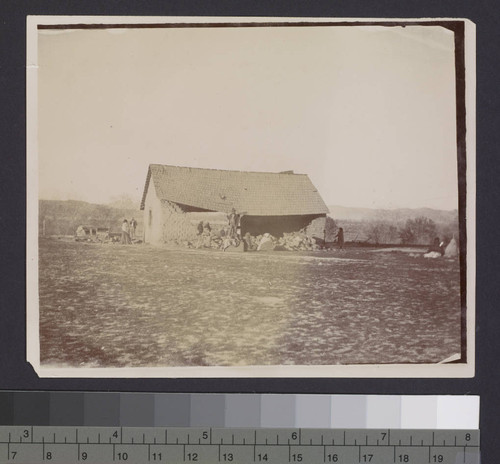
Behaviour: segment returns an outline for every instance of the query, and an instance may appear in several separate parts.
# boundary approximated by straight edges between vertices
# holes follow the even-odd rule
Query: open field
[[[130,246],[93,244],[40,239],[40,336],[42,364],[78,367],[173,366],[307,364],[321,365],[367,363],[434,363],[460,352],[459,266],[457,260],[415,258],[401,252],[377,253],[364,249],[303,254],[287,252],[257,253],[225,253],[214,251],[171,250],[144,245]]]

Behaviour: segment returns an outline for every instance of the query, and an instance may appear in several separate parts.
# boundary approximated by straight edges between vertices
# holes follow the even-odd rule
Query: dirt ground
[[[457,261],[412,257],[401,251],[377,253],[364,249],[303,254],[287,252],[256,253],[224,253],[216,251],[171,250],[144,245],[129,246],[71,242],[51,239],[40,239],[40,339],[42,364],[78,367],[117,367],[310,364],[319,365],[370,363],[434,363],[460,352],[459,266]]]

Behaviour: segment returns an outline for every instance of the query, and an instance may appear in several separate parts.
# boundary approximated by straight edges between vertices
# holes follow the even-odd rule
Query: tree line
[[[398,226],[393,224],[381,222],[372,223],[368,226],[367,233],[367,241],[377,244],[394,244],[398,243],[412,245],[424,245],[432,243],[435,237],[439,237],[441,241],[449,242],[454,235],[458,239],[458,225],[454,224],[437,224],[432,220],[423,216],[411,219],[407,219],[403,225]]]

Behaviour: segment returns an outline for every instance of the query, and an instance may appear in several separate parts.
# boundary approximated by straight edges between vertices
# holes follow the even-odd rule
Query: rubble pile
[[[444,256],[448,258],[454,258],[458,257],[458,247],[457,242],[455,238],[455,236],[453,236],[453,237],[450,241],[446,247],[444,252]]]
[[[310,251],[319,250],[320,246],[317,244],[315,239],[307,235],[303,232],[293,232],[291,233],[285,233],[282,238],[278,239],[278,246],[282,246],[285,250],[294,251]]]
[[[305,230],[297,232],[284,233],[282,237],[276,237],[268,233],[262,234],[255,236],[246,233],[242,239],[245,245],[245,251],[315,251],[321,248],[320,243],[322,240],[308,235]],[[179,239],[172,241],[178,245],[192,249],[211,249],[224,251],[232,247],[236,247],[241,240],[233,240],[228,237],[228,228],[212,229],[204,228],[202,232],[197,235],[196,238],[179,240]]]
[[[314,238],[310,237],[303,232],[293,232],[289,233],[284,233],[282,237],[277,238],[269,234],[258,235],[254,237],[249,234],[245,235],[244,239],[247,244],[247,250],[254,251],[268,251],[272,250],[281,251],[312,251],[320,249],[320,247]]]
[[[224,229],[218,230],[210,230],[204,229],[202,233],[198,235],[194,238],[190,240],[173,240],[176,244],[184,246],[191,249],[200,249],[204,248],[217,249],[223,249],[226,236]]]

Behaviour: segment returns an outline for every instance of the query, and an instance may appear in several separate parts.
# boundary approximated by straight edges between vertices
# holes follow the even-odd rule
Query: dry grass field
[[[144,245],[129,246],[71,242],[47,238],[40,241],[40,325],[41,363],[46,366],[93,367],[117,367],[309,364],[317,365],[371,363],[436,363],[460,351],[459,265],[457,261],[411,257],[405,252],[374,252],[369,249],[353,249],[305,254],[288,252],[252,253],[224,253],[216,251],[172,250]]]

